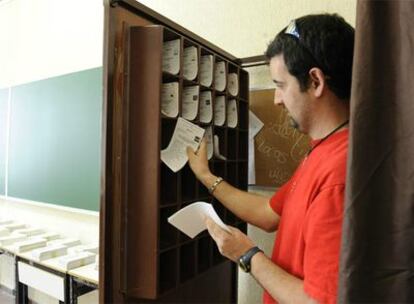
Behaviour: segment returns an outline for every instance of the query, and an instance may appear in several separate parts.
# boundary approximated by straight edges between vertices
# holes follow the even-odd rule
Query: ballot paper
[[[205,56],[201,56],[200,63],[200,73],[199,78],[200,80],[200,84],[204,86],[209,87],[212,85],[213,75],[213,56],[211,55],[203,55]]]
[[[197,117],[199,104],[199,86],[188,86],[190,87],[185,87],[183,91],[182,112],[182,117],[185,119],[189,120],[193,120]]]
[[[238,122],[238,118],[237,103],[235,99],[230,99],[227,104],[227,109],[226,114],[227,112],[227,126],[231,128],[235,128],[237,126]]]
[[[209,91],[204,91],[200,93],[200,122],[205,123],[210,123],[213,117],[213,111],[211,99],[212,99],[211,92]]]
[[[210,126],[205,129],[205,135],[204,137],[206,141],[207,145],[207,158],[210,160],[212,158],[214,150],[213,143],[213,138],[212,127]]]
[[[226,160],[227,158],[220,153],[219,144],[219,139],[218,135],[214,135],[214,156],[219,159],[222,160]]]
[[[214,113],[214,124],[217,126],[223,126],[225,122],[226,115],[226,111],[225,96],[218,96],[215,98]]]
[[[0,237],[2,236],[6,236],[10,234],[10,231],[7,229],[3,227],[0,227]]]
[[[161,102],[161,113],[169,117],[177,117],[179,109],[179,83],[177,82],[174,82],[170,83],[165,83],[162,85]]]
[[[179,171],[186,163],[188,159],[186,152],[186,147],[191,147],[195,151],[197,150],[205,133],[204,129],[180,117],[179,117],[171,140],[167,148],[161,151],[161,160],[174,172]]]
[[[197,48],[193,46],[191,46],[184,49],[183,58],[183,75],[185,79],[189,80],[193,80],[196,78],[198,70],[198,59]]]
[[[239,90],[238,77],[237,73],[229,73],[228,76],[228,92],[233,96],[237,96]]]
[[[168,218],[168,222],[187,235],[191,238],[193,238],[198,234],[207,228],[205,222],[205,218],[209,217],[217,224],[226,231],[230,232],[230,230],[223,222],[217,214],[212,205],[208,203],[204,202],[196,202],[179,210]]]
[[[261,129],[263,128],[264,124],[253,112],[249,110],[249,140],[248,147],[249,145],[248,158],[248,173],[249,171],[248,180],[248,184],[252,185],[256,183],[255,178],[255,159],[254,138]]]
[[[224,90],[226,87],[226,73],[225,62],[223,61],[216,63],[214,69],[214,86],[217,91],[224,91]]]
[[[162,61],[162,70],[171,74],[175,75],[179,73],[180,65],[180,39],[164,42],[163,46]]]

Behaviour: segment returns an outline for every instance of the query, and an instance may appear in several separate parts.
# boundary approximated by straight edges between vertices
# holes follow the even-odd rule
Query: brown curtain
[[[338,302],[343,303],[368,302],[414,302],[414,1],[374,1],[360,0],[357,5],[357,13],[355,51],[351,105],[351,132],[348,165],[348,173],[340,267],[340,276]]]

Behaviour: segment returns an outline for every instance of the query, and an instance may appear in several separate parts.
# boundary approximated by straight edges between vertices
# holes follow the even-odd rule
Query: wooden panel
[[[255,136],[255,163],[256,185],[273,187],[280,186],[288,180],[309,148],[309,137],[290,126],[288,117],[285,110],[281,107],[274,105],[274,89],[268,89],[264,90],[250,91],[250,109],[264,124],[263,129]]]

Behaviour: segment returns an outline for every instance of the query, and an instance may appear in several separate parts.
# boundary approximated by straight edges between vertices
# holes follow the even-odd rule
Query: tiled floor
[[[0,290],[0,303],[3,304],[14,304],[15,302],[14,296],[5,291],[1,289]]]

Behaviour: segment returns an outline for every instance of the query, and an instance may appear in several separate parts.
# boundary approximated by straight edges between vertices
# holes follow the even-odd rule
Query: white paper
[[[177,117],[179,109],[179,83],[177,82],[174,82],[170,83],[166,83],[162,85],[161,104],[161,113],[169,117]]]
[[[230,230],[223,222],[217,214],[212,205],[208,203],[204,202],[196,202],[178,211],[172,215],[168,218],[168,222],[187,235],[191,238],[193,238],[198,234],[207,228],[205,222],[206,217],[210,217],[213,221],[226,231],[230,232]]]
[[[238,118],[237,103],[235,99],[232,99],[228,101],[227,106],[227,126],[233,128],[234,128],[237,126],[238,122]]]
[[[193,46],[191,46],[184,49],[183,60],[183,75],[185,79],[189,80],[193,80],[196,78],[198,70],[198,59],[197,48]]]
[[[200,63],[200,84],[207,87],[210,87],[212,83],[213,77],[213,56],[211,55],[203,55],[205,56],[201,56]]]
[[[223,126],[225,122],[226,115],[226,111],[225,96],[217,96],[215,100],[214,111],[214,124],[218,126]]]
[[[211,99],[212,99],[211,92],[209,91],[204,91],[200,93],[200,122],[205,123],[210,123],[213,117],[213,109]]]
[[[253,112],[249,110],[249,140],[248,144],[249,148],[248,153],[248,184],[252,185],[256,183],[255,178],[255,159],[254,138],[262,128],[263,128],[264,124]]]
[[[219,159],[222,160],[226,160],[227,158],[220,153],[219,144],[219,139],[218,135],[214,135],[214,156]]]
[[[229,73],[228,76],[228,89],[229,93],[233,96],[237,96],[239,90],[239,86],[238,77],[237,73]]]
[[[226,87],[226,75],[225,62],[223,61],[219,62],[218,61],[215,65],[214,74],[214,86],[216,90],[220,91],[224,91],[224,90]]]
[[[205,129],[205,137],[204,135],[207,145],[207,158],[210,160],[213,156],[214,149],[212,127],[210,126]]]
[[[162,70],[171,74],[175,75],[179,73],[180,65],[180,41],[181,40],[177,39],[176,40],[168,41],[163,43],[163,52],[162,57],[163,55],[162,66]]]
[[[189,120],[193,120],[197,117],[199,102],[199,86],[188,86],[190,87],[185,87],[183,91],[182,112],[182,117],[185,119]]]
[[[174,172],[179,171],[186,163],[188,159],[186,152],[186,148],[189,147],[196,151],[198,148],[204,135],[205,131],[204,129],[180,117],[179,117],[171,140],[167,148],[161,151],[161,160]]]

